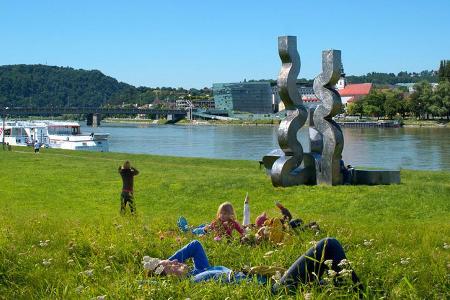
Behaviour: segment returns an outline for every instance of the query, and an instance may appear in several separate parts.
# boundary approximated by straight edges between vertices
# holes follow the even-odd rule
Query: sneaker
[[[189,229],[188,224],[186,218],[185,218],[182,216],[178,218],[177,224],[178,228],[183,232],[187,232]]]

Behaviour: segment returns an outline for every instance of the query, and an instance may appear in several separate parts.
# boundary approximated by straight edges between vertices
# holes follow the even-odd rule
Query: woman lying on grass
[[[156,258],[144,257],[143,261],[145,270],[150,274],[163,275],[171,275],[179,277],[190,276],[194,282],[199,282],[209,280],[214,280],[226,283],[238,282],[255,278],[258,282],[263,284],[267,282],[267,276],[263,276],[241,272],[234,272],[229,268],[222,266],[211,266],[203,247],[199,241],[194,240],[179,250],[166,260],[161,260]],[[298,284],[310,282],[315,280],[319,281],[324,272],[347,275],[352,281],[356,289],[360,289],[361,285],[358,278],[353,270],[346,270],[344,265],[346,258],[343,248],[337,240],[333,238],[324,238],[297,259],[282,276],[279,282],[274,283],[272,287],[273,293],[285,288],[295,290]],[[192,257],[194,266],[191,271],[185,262]]]

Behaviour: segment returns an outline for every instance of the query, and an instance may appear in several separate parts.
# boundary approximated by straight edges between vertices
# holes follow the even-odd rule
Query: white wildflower
[[[449,245],[446,243],[444,243],[443,246],[443,248],[447,250],[448,249],[450,249],[450,245]]]
[[[313,299],[313,294],[311,293],[306,293],[303,295],[305,300],[309,300]]]
[[[329,259],[330,260],[325,260],[324,263],[328,268],[331,268],[332,266],[333,260]]]
[[[51,264],[52,258],[48,259],[44,259],[42,260],[42,264],[45,266],[49,266]]]
[[[39,246],[42,247],[47,247],[49,242],[49,240],[43,241],[42,240],[39,242]]]
[[[78,294],[81,294],[83,292],[84,288],[81,284],[80,286],[79,286],[75,288],[75,292]]]
[[[374,240],[372,239],[368,240],[364,240],[363,244],[365,244],[363,245],[367,247],[371,246]]]
[[[94,270],[92,269],[88,269],[90,270],[86,270],[78,273],[80,274],[78,275],[85,275],[89,277],[93,276],[93,274]]]
[[[409,264],[410,260],[410,258],[401,258],[400,262],[402,265],[406,265]]]
[[[280,271],[276,271],[274,275],[271,278],[275,283],[280,284],[280,283],[282,277],[282,275]]]
[[[349,266],[351,265],[350,261],[346,260],[348,259],[343,259],[339,262],[338,266],[341,268],[344,268]]]
[[[352,273],[352,271],[348,269],[342,269],[339,273],[340,276],[345,277],[350,277]]]
[[[335,277],[337,274],[338,273],[333,270],[328,270],[328,276],[333,277]]]

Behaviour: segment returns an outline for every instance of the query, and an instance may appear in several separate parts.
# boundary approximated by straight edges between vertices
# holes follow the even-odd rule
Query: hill
[[[29,107],[36,106],[100,106],[108,101],[113,102],[119,102],[123,99],[128,99],[138,92],[135,87],[124,83],[119,82],[115,79],[105,75],[97,70],[85,71],[87,70],[77,70],[72,68],[41,65],[9,65],[5,66],[0,66],[0,105],[7,106],[25,106]]]
[[[212,94],[210,88],[186,90],[182,88],[160,87],[153,88],[143,87],[136,88],[132,85],[121,82],[96,70],[85,70],[66,67],[39,65],[6,65],[0,67],[0,106],[30,107],[69,106],[90,106],[94,107],[126,103],[130,104],[134,103],[141,104],[153,103],[156,99],[172,102],[179,98],[192,99],[201,99],[210,98]]]

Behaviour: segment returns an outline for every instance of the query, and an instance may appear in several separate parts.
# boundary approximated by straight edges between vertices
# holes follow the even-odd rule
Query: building
[[[336,91],[340,94],[343,106],[347,106],[347,104],[358,100],[364,96],[368,95],[372,88],[372,83],[351,84],[347,84],[343,67],[341,70],[341,76],[335,86]],[[298,90],[305,106],[310,108],[318,105],[320,101],[315,94],[312,85],[297,85]],[[278,96],[279,109],[280,111],[284,109],[284,105],[283,105]],[[277,89],[274,89],[274,95],[278,95]]]
[[[273,109],[272,105],[273,99],[272,90],[269,82],[245,82],[241,83],[213,83],[213,91],[215,108],[219,110],[254,113],[257,114],[263,114],[272,113]]]
[[[352,84],[344,85],[346,86],[342,89],[337,90],[341,96],[343,106],[347,106],[348,103],[352,103],[369,94],[372,88],[372,83],[362,83],[360,84]]]
[[[312,83],[311,85],[303,84],[297,84],[297,88],[300,95],[303,101],[303,103],[306,107],[315,106],[319,103],[318,99],[315,94],[313,88]],[[281,111],[285,109],[284,103],[280,99],[277,86],[273,87],[274,102],[278,108],[278,111]]]

